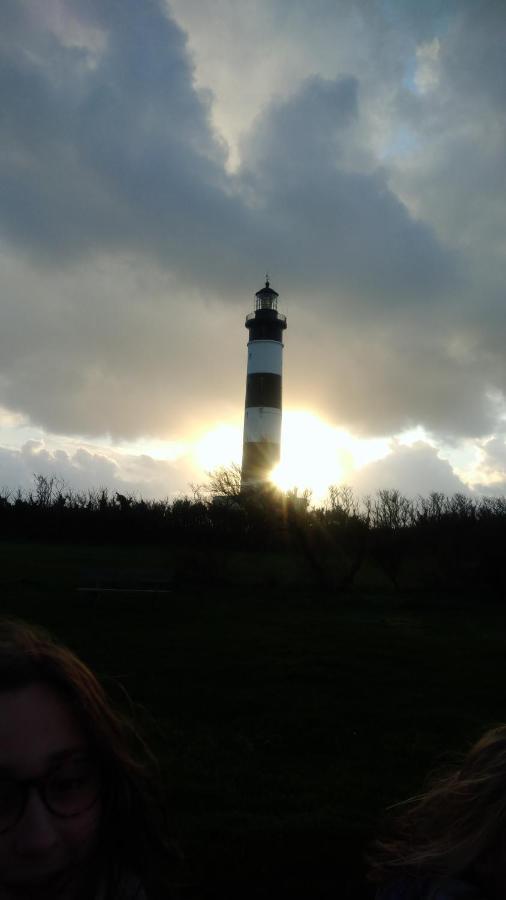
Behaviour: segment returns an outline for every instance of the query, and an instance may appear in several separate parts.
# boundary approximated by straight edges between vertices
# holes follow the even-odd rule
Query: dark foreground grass
[[[187,859],[181,879],[189,883],[183,894],[201,898],[364,898],[371,895],[363,880],[362,854],[385,807],[419,791],[426,772],[474,741],[486,727],[506,720],[506,612],[479,597],[458,609],[422,596],[352,595],[340,598],[295,591],[254,587],[215,589],[180,586],[167,596],[108,595],[98,599],[76,592],[82,566],[161,566],[171,562],[162,551],[103,548],[70,548],[1,544],[0,549],[1,610],[50,627],[110,683],[117,678],[143,710],[141,714],[162,763],[168,783],[174,830]]]

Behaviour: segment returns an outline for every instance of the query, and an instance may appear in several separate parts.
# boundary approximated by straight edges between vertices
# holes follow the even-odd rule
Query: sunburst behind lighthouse
[[[287,325],[286,316],[277,311],[278,294],[266,279],[265,286],[255,294],[255,310],[247,315],[245,325],[249,332],[242,468],[241,481],[242,489],[258,487],[269,483],[271,471],[280,460],[282,402],[282,384],[283,332]]]

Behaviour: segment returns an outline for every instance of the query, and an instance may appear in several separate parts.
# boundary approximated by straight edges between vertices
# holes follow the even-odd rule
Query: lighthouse
[[[249,333],[241,485],[242,489],[259,487],[268,483],[270,473],[280,458],[282,402],[282,379],[283,331],[287,328],[286,316],[277,311],[278,294],[266,279],[265,286],[255,294],[255,310],[247,315],[245,325]]]

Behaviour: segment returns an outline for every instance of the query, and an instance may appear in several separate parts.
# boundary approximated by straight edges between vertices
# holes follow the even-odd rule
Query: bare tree
[[[206,489],[212,497],[223,496],[234,498],[238,498],[241,493],[241,467],[236,463],[230,464],[232,465],[219,467],[208,473],[209,483]]]
[[[63,496],[63,491],[65,487],[65,482],[54,475],[48,476],[34,473],[33,477],[35,482],[35,495],[29,494],[35,505],[42,508],[49,508],[59,497]]]

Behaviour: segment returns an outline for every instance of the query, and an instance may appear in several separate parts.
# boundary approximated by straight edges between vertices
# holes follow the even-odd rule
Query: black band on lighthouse
[[[286,317],[278,312],[276,308],[268,309],[262,308],[256,310],[254,315],[249,315],[246,320],[246,326],[250,333],[250,340],[274,340],[282,343],[283,331],[286,327]]]
[[[281,342],[282,340],[284,324],[279,320],[272,321],[257,319],[247,324],[250,334],[250,340],[272,340]]]
[[[245,407],[268,407],[282,410],[282,380],[280,375],[271,373],[254,373],[247,376]]]
[[[268,473],[279,461],[279,453],[280,449],[278,443],[263,441],[261,442],[249,442],[244,444],[243,453],[243,472],[246,473],[250,481],[265,481]]]

